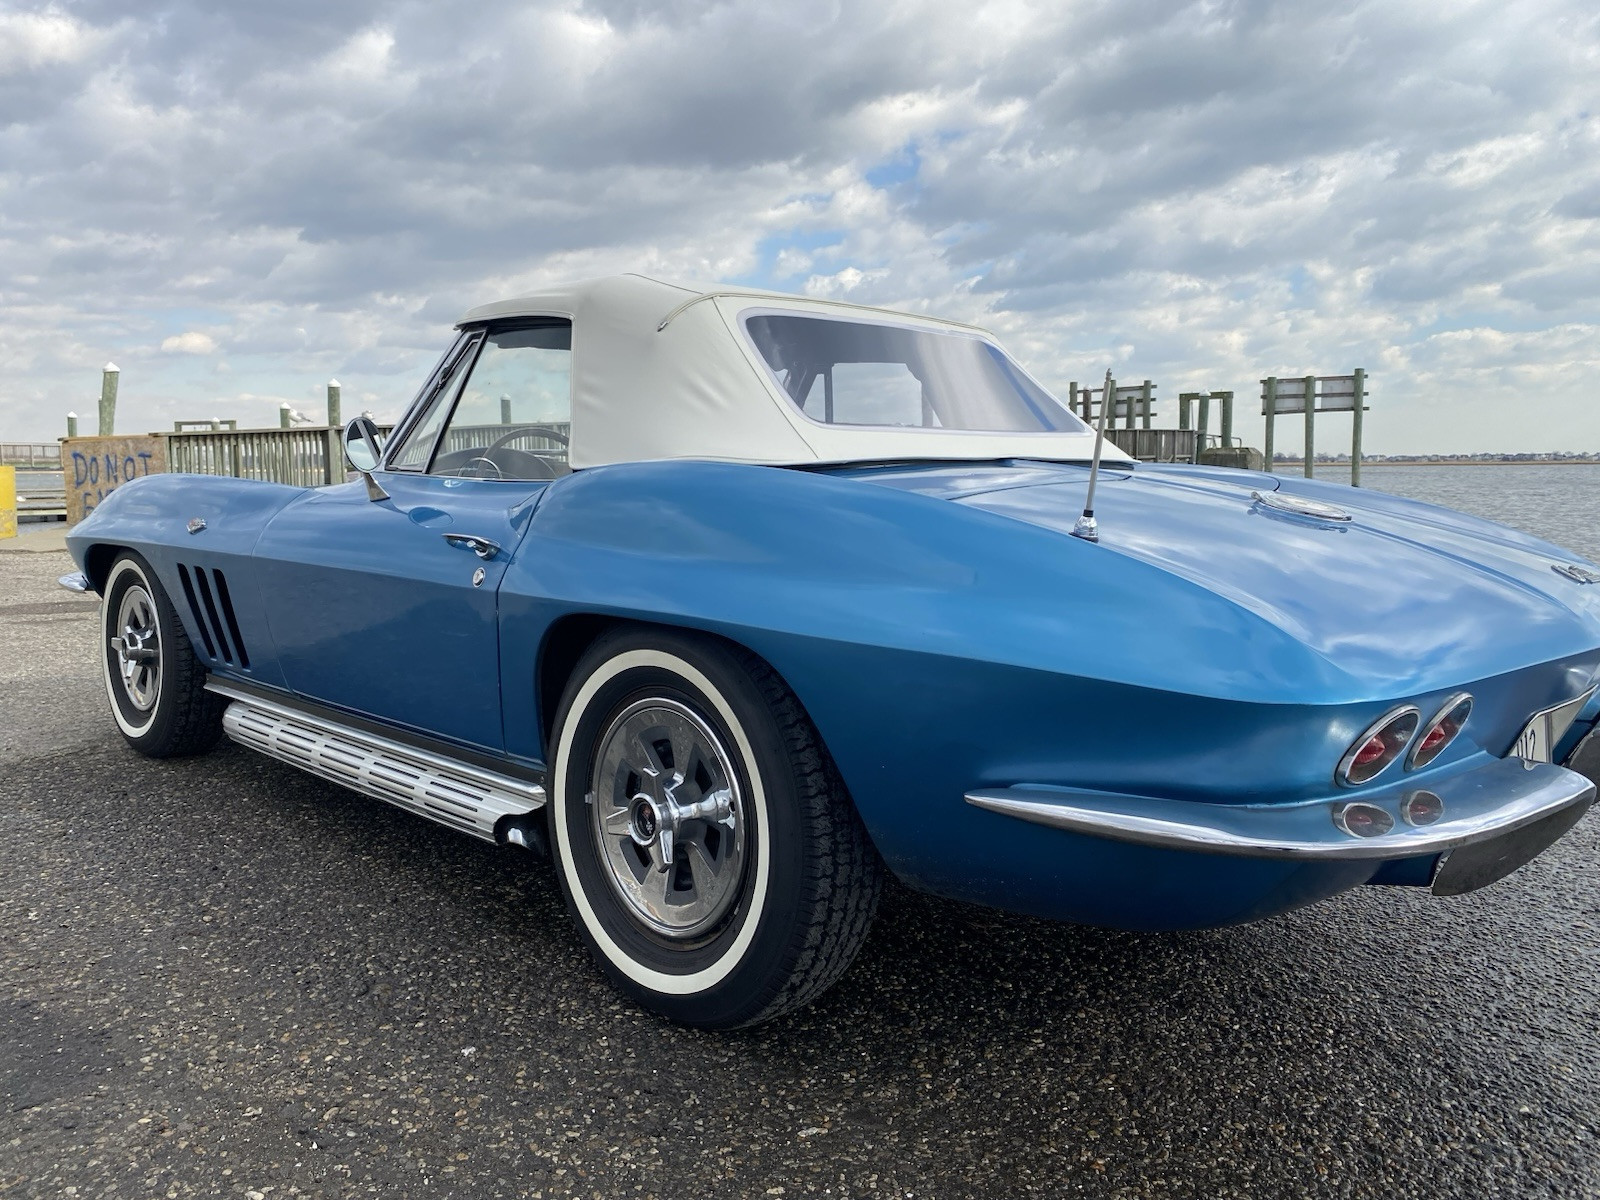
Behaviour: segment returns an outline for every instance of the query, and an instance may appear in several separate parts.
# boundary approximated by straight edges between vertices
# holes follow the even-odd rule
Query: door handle
[[[443,537],[450,545],[472,550],[479,558],[487,561],[496,557],[501,548],[498,544],[491,540],[474,535],[454,533],[444,533]]]

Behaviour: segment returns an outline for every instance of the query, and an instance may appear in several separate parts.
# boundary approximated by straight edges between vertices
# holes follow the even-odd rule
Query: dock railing
[[[277,482],[295,486],[316,487],[344,481],[346,470],[343,454],[341,429],[327,426],[301,426],[296,428],[252,430],[206,429],[159,434],[166,444],[168,472],[220,475]],[[447,452],[492,444],[500,426],[451,427],[441,449]],[[557,462],[566,462],[567,449],[564,440],[529,432],[514,438],[510,444]],[[564,435],[568,426],[562,422],[549,427]],[[379,425],[379,432],[387,439],[393,426]]]
[[[340,429],[324,426],[304,426],[291,429],[237,430],[188,430],[161,435],[166,442],[167,468],[169,472],[231,476],[308,487],[322,486],[343,481],[345,476]]]
[[[0,464],[22,468],[51,470],[59,468],[60,456],[58,443],[30,443],[0,442]]]

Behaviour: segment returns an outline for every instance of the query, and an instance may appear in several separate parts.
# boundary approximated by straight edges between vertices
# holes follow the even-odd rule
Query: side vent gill
[[[248,670],[250,664],[225,577],[221,571],[196,566],[191,568],[179,563],[179,573],[183,590],[208,657]]]
[[[182,587],[194,625],[198,629],[207,657],[213,659],[218,657],[207,623],[197,600],[189,569],[180,562],[178,569]]]

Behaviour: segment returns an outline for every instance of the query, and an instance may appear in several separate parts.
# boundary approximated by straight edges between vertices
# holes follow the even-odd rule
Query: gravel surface
[[[1377,887],[1251,927],[1204,934],[1128,935],[1039,922],[890,891],[861,961],[819,1004],[753,1032],[719,1036],[681,1030],[636,1011],[607,989],[573,934],[548,866],[518,852],[484,846],[230,745],[203,759],[155,764],[131,754],[116,735],[94,665],[94,608],[53,586],[69,561],[54,553],[0,555],[0,1196],[804,1196],[987,1197],[1600,1196],[1600,904],[1594,878],[1600,821],[1588,819],[1546,856],[1495,888],[1453,901]]]

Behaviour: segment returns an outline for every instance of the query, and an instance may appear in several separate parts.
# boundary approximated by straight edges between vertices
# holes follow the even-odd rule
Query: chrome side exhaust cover
[[[522,825],[517,819],[542,808],[547,798],[543,787],[317,717],[212,683],[207,688],[232,699],[223,716],[224,731],[236,742],[338,784],[486,841],[526,844],[517,837]]]

